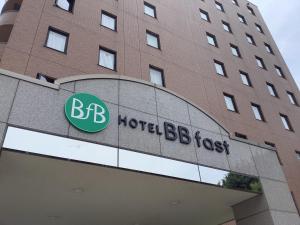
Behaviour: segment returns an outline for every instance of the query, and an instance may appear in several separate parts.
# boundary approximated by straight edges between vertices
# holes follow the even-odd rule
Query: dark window
[[[112,30],[116,31],[117,29],[117,16],[116,16],[112,14],[102,10],[101,15],[101,25]]]
[[[165,87],[164,71],[161,69],[157,67],[150,65],[149,66],[149,71],[150,81],[154,84]]]
[[[232,44],[230,44],[232,54],[237,57],[240,57],[241,59],[241,54],[239,48],[236,46]]]
[[[214,60],[214,64],[216,72],[218,75],[227,77],[227,76],[224,63],[220,62],[221,61]]]
[[[253,9],[254,8],[252,8],[249,6],[247,6],[247,8],[250,14],[255,15],[255,13]]]
[[[147,45],[148,45],[155,48],[159,49],[161,48],[160,45],[160,40],[159,35],[155,33],[148,30],[146,32]]]
[[[37,73],[36,79],[43,81],[49,82],[50,83],[54,83],[55,82],[55,78],[50,77],[45,74],[39,73]]]
[[[71,12],[73,12],[75,0],[56,0],[55,3],[56,6],[64,10]]]
[[[116,59],[117,61],[117,55],[116,51],[105,48],[100,46],[99,51],[99,65],[105,68],[116,71],[117,69],[117,64]]]
[[[273,143],[266,141],[265,140],[265,144],[271,147],[276,148],[276,145]]]
[[[296,152],[296,156],[299,161],[300,159],[300,151],[294,151]]]
[[[276,65],[275,66],[274,64],[277,75],[283,78],[285,78],[285,76],[282,69],[280,69],[282,68]]]
[[[216,36],[207,32],[206,34],[208,43],[211,45],[216,46],[214,47],[218,47]]]
[[[248,42],[249,43],[253,45],[256,45],[255,41],[252,35],[246,33],[246,37]]]
[[[157,18],[156,11],[156,7],[146,2],[144,2],[144,14],[145,14],[154,18]]]
[[[218,10],[224,12],[225,12],[224,8],[222,4],[216,1],[215,0],[215,5]]]
[[[52,27],[49,27],[46,41],[45,46],[47,47],[63,53],[66,53],[67,51],[68,42],[69,38],[69,34],[65,32]]]
[[[252,87],[252,84],[248,74],[242,71],[240,71],[240,73],[241,79],[243,84],[248,86]]]
[[[255,24],[257,31],[263,34],[264,34],[264,32],[262,28],[259,24]]]
[[[257,64],[259,67],[266,70],[267,68],[266,67],[263,59],[257,56],[255,56]]]
[[[265,119],[260,105],[253,103],[251,103],[251,107],[254,114],[256,120],[263,121],[265,121]]]
[[[239,21],[244,24],[247,24],[247,22],[244,16],[240,14],[237,14],[238,16]]]
[[[230,24],[224,21],[222,21],[223,27],[224,30],[230,33],[232,33],[232,30]]]
[[[238,1],[236,0],[232,0],[232,3],[237,6],[239,6]]]
[[[247,135],[236,132],[235,131],[235,136],[242,139],[248,139]]]
[[[273,84],[266,82],[267,88],[269,92],[270,95],[274,97],[278,97],[277,98],[279,97],[275,87]]]
[[[204,11],[205,10],[200,9],[200,17],[204,20],[208,22],[210,22],[210,20],[208,12]]]
[[[291,104],[298,106],[298,102],[295,96],[292,92],[287,91],[287,94]]]
[[[288,116],[284,115],[285,114],[280,114],[281,120],[285,129],[290,131],[294,131],[289,119]]]
[[[265,47],[267,52],[271,54],[274,54],[272,47],[268,44],[266,43],[264,43]]]
[[[234,96],[226,93],[223,93],[224,97],[224,99],[227,110],[234,112],[238,112],[238,111],[235,100]]]

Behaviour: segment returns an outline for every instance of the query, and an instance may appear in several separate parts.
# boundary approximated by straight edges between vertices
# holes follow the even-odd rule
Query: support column
[[[237,225],[300,225],[300,219],[292,197],[287,183],[280,164],[276,155],[276,152],[258,147],[251,146],[252,153],[263,189],[263,194],[261,195],[233,206],[233,209]]]

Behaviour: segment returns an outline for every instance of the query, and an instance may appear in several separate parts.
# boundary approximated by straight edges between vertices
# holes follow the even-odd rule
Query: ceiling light
[[[177,206],[181,204],[181,201],[179,200],[173,200],[175,201],[171,201],[170,204],[172,206]]]
[[[80,188],[74,188],[71,190],[75,193],[83,193],[85,190],[83,188],[79,187]]]

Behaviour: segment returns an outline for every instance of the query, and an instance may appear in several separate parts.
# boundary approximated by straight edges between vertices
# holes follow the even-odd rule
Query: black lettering
[[[154,126],[154,124],[152,123],[148,123],[148,129],[149,133],[155,133]]]
[[[203,144],[206,149],[209,150],[213,151],[214,150],[213,141],[214,140],[206,138],[203,140]]]
[[[230,154],[229,149],[229,144],[225,141],[224,140],[223,145],[225,149],[226,154],[229,155]]]
[[[185,144],[187,145],[191,143],[191,138],[189,134],[189,130],[185,127],[181,126],[178,126],[178,130],[179,138],[180,143]]]
[[[137,128],[138,124],[137,120],[133,118],[133,120],[132,118],[129,122],[129,126],[134,129]]]
[[[155,126],[156,132],[157,135],[162,135],[163,134],[160,130],[159,125],[157,125]]]
[[[123,119],[121,115],[119,115],[118,120],[118,124],[121,125],[123,123],[126,128],[127,125],[127,117],[126,115]]]
[[[145,129],[145,125],[148,123],[144,121],[139,120],[141,121],[138,122],[141,124],[141,130],[144,131]]]
[[[175,141],[177,138],[176,128],[172,123],[164,122],[164,131],[165,137],[166,139],[171,141]]]
[[[215,145],[215,150],[220,153],[222,153],[224,150],[222,143],[223,142],[217,141],[213,144]]]
[[[201,147],[201,140],[200,131],[197,131],[195,134],[195,138],[198,149],[199,148]]]

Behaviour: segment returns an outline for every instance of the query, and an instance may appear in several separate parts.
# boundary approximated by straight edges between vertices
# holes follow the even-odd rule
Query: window
[[[49,48],[53,49],[57,51],[65,53],[67,52],[67,48],[69,36],[69,34],[49,26],[47,38],[45,46]]]
[[[273,148],[276,148],[276,145],[273,143],[266,141],[265,140],[265,145],[267,145]]]
[[[103,11],[102,10],[101,17],[101,25],[112,30],[116,31],[117,29],[117,17],[107,12]]]
[[[242,71],[240,71],[240,73],[241,79],[243,84],[251,87],[252,85],[248,74]]]
[[[224,30],[230,33],[232,33],[232,30],[230,24],[224,21],[222,21],[223,27]]]
[[[241,59],[241,55],[238,47],[232,44],[230,44],[232,54],[237,57],[240,57]]]
[[[287,91],[287,94],[291,104],[299,106],[298,105],[298,103],[295,96],[292,92]]]
[[[262,28],[259,24],[255,24],[257,31],[263,34],[264,34],[264,32]]]
[[[148,45],[155,48],[160,49],[160,42],[159,35],[147,30],[146,33],[147,45]]]
[[[247,136],[247,135],[236,132],[235,131],[235,136],[242,139],[248,139]]]
[[[261,108],[261,106],[254,103],[251,103],[251,107],[254,114],[256,120],[263,121],[265,121]]]
[[[266,70],[266,67],[264,62],[263,59],[257,56],[255,56],[257,64],[259,67]]]
[[[52,83],[56,82],[55,81],[55,78],[53,78],[41,73],[37,73],[36,79],[47,82]]]
[[[221,76],[227,76],[225,68],[224,63],[220,62],[221,61],[214,60],[215,69],[217,74]]]
[[[215,5],[218,10],[224,12],[225,12],[224,8],[222,4],[216,1],[215,0]]]
[[[238,16],[239,21],[244,24],[247,24],[245,17],[239,14],[237,14]]]
[[[157,18],[156,14],[156,10],[155,6],[152,5],[146,2],[144,2],[144,14],[145,14],[154,18]]]
[[[278,98],[279,97],[275,87],[273,84],[267,82],[266,84],[267,86],[268,92],[269,90],[270,95]]]
[[[238,112],[236,105],[234,96],[224,93],[222,94],[224,94],[224,98],[226,106],[226,108],[230,111],[234,112]]]
[[[73,12],[74,4],[75,0],[56,0],[55,3],[56,6],[64,10],[71,12]]]
[[[163,70],[159,68],[155,67],[151,65],[149,67],[150,81],[154,84],[161,86],[164,86],[165,88],[164,74]]]
[[[208,22],[210,22],[210,20],[208,12],[204,11],[205,10],[200,9],[200,15],[202,19]]]
[[[276,65],[275,64],[275,68],[277,75],[283,78],[285,78],[285,76],[281,68],[282,67],[280,67]]]
[[[217,47],[218,47],[217,40],[216,41],[216,36],[207,32],[206,34],[207,36],[207,40],[209,44],[214,46]]]
[[[273,50],[269,44],[265,43],[264,44],[267,52],[271,54],[274,54]]]
[[[237,6],[239,6],[238,1],[236,0],[232,0],[232,3]]]
[[[254,15],[255,17],[255,12],[254,12],[253,8],[252,8],[249,6],[247,6],[247,8],[250,14]]]
[[[300,151],[295,151],[297,159],[300,160]]]
[[[252,35],[246,33],[246,37],[249,44],[256,45],[256,44]]]
[[[285,114],[280,114],[281,120],[285,129],[291,131],[293,131],[293,129],[289,120],[288,116],[284,115]]]
[[[106,68],[117,71],[116,70],[116,52],[112,50],[102,47],[100,47],[99,54],[99,65]]]

